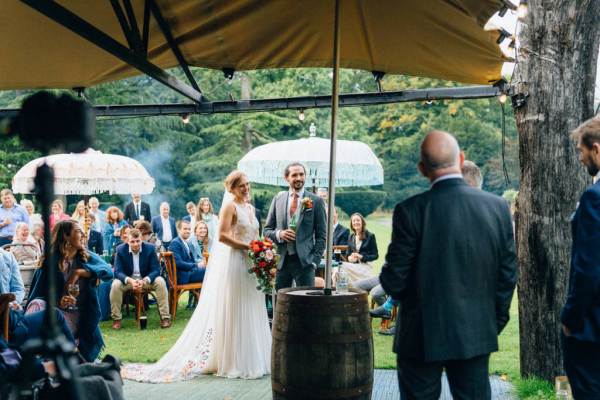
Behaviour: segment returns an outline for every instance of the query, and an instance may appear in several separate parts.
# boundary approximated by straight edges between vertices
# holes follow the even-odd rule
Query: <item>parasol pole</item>
[[[88,234],[91,227],[88,224],[88,218],[89,212],[88,208],[89,202],[89,195],[85,195],[83,196],[84,206],[84,225],[83,223],[84,238],[86,246],[87,246],[88,240]]]
[[[328,190],[329,194],[326,248],[325,284],[324,295],[332,295],[331,266],[332,262],[333,224],[333,217],[335,205],[335,195],[336,139],[337,115],[339,100],[339,73],[340,51],[340,10],[341,4],[340,0],[335,0],[335,12],[333,38],[333,70],[332,93],[331,123],[330,149]]]

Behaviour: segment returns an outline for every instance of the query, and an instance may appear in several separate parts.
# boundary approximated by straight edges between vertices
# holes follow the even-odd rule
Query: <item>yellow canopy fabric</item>
[[[469,83],[486,84],[500,80],[502,63],[507,61],[496,42],[498,32],[484,32],[483,25],[502,5],[501,0],[341,0],[341,67],[443,79]],[[225,67],[241,70],[299,67],[332,67],[334,0],[156,0],[188,64],[194,66],[221,69]],[[17,0],[0,1],[0,35],[3,43],[0,47],[0,89],[85,87],[141,74],[137,70]],[[123,44],[127,43],[109,1],[58,0],[60,4]],[[155,20],[151,16],[148,60],[162,68],[176,67],[178,63]],[[131,0],[141,30],[143,18],[144,0]]]

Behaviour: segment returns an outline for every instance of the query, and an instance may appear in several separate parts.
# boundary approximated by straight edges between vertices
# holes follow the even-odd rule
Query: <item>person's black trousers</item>
[[[564,366],[571,388],[573,396],[575,400],[600,400],[600,343],[581,341],[572,337],[567,337],[561,335],[562,348],[563,352]]]
[[[275,282],[275,287],[276,291],[280,289],[292,287],[293,282],[295,282],[297,287],[300,286],[314,286],[315,276],[315,269],[308,267],[303,267],[297,254],[289,255],[289,254],[285,256],[283,265],[281,269],[277,271]]]
[[[465,360],[454,360],[438,362],[425,362],[413,360],[403,360],[398,357],[397,366],[398,380],[401,400],[438,400],[441,393],[441,379],[443,370],[445,369],[452,395],[454,400],[491,400],[488,366],[489,362],[489,354]]]

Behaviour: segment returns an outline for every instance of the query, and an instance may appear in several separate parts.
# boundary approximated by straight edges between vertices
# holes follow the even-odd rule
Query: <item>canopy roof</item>
[[[342,4],[341,25],[341,67],[436,78],[462,82],[486,84],[500,79],[502,63],[506,60],[497,44],[498,32],[483,30],[484,23],[503,6],[500,0],[345,0]],[[193,0],[155,0],[187,64],[200,67],[242,70],[291,67],[331,67],[334,8],[333,0],[247,0],[225,1]],[[1,1],[0,6],[0,35],[3,39],[0,68],[0,89],[85,87],[141,74],[141,72],[19,1]],[[60,4],[124,45],[129,46],[110,1],[58,0]],[[156,20],[150,17],[148,48],[148,61],[164,69],[177,66],[178,62]],[[130,0],[141,32],[144,18],[144,0]]]

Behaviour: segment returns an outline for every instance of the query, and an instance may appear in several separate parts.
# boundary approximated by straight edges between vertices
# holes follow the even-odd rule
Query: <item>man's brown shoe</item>
[[[163,318],[165,319],[161,319],[160,326],[162,329],[169,328],[171,325],[171,320],[167,318]]]
[[[112,329],[116,330],[120,330],[122,328],[121,321],[122,320],[114,320],[113,324],[112,325]]]

